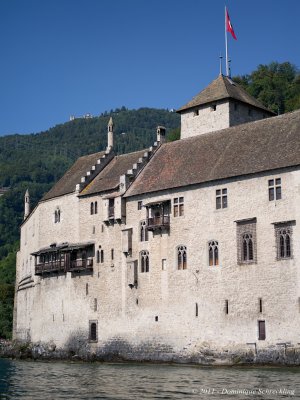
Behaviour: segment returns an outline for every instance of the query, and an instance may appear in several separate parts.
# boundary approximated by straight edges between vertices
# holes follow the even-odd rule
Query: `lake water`
[[[16,361],[0,359],[0,399],[45,400],[68,399],[118,399],[123,400],[140,399],[233,399],[237,400],[246,399],[300,399],[300,368],[245,368],[205,367],[185,365],[129,364],[50,362]]]

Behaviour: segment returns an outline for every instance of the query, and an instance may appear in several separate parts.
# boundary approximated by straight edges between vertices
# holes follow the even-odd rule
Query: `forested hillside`
[[[77,119],[57,126],[39,134],[25,135],[13,135],[0,137],[0,187],[10,187],[9,191],[0,198],[0,337],[11,337],[15,266],[15,253],[18,247],[19,229],[23,214],[23,203],[24,193],[28,187],[30,194],[33,207],[42,196],[63,174],[66,170],[79,156],[99,151],[104,150],[107,144],[107,122],[112,115],[115,126],[115,147],[117,153],[124,153],[148,147],[152,144],[156,136],[156,125],[164,125],[168,130],[168,140],[177,140],[180,133],[180,118],[178,114],[164,110],[145,108],[137,110],[128,110],[123,107],[107,113],[103,113],[100,117],[89,119]],[[287,62],[282,64],[274,62],[268,65],[259,65],[257,69],[248,75],[232,77],[236,82],[240,84],[252,95],[257,98],[267,107],[277,113],[282,113],[300,108],[300,78],[299,69]]]

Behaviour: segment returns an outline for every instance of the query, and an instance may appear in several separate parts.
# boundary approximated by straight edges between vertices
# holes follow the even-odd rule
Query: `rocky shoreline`
[[[196,353],[192,354],[181,354],[153,349],[144,350],[131,348],[118,345],[113,348],[101,347],[92,349],[88,343],[82,344],[76,348],[61,349],[56,347],[55,343],[35,343],[16,341],[0,340],[0,358],[41,360],[50,361],[83,361],[90,362],[94,361],[107,362],[148,362],[167,363],[194,364],[210,366],[253,366],[257,365],[278,366],[300,366],[300,347],[290,347],[282,346],[279,348],[274,346],[256,351],[240,351],[234,350],[221,352],[207,348],[203,348]]]

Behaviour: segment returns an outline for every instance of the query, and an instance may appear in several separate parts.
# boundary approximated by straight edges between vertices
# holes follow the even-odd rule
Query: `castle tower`
[[[30,213],[30,199],[29,190],[27,189],[25,194],[24,201],[24,221],[27,218]]]
[[[190,101],[185,105],[176,111],[181,114],[181,138],[186,138],[219,130],[244,123],[262,119],[276,115],[260,103],[260,102],[250,95],[240,86],[234,82],[228,77],[221,74]]]
[[[113,134],[114,125],[113,120],[111,116],[108,123],[108,139],[107,152],[109,152],[113,149],[113,145],[114,137],[113,139],[114,133]]]

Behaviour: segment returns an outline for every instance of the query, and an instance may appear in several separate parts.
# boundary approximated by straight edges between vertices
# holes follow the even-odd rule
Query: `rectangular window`
[[[141,210],[142,208],[142,203],[143,205],[142,201],[138,201],[138,210]]]
[[[195,116],[199,116],[199,109],[195,110],[194,109],[193,115]]]
[[[258,321],[258,340],[265,340],[266,338],[266,332],[265,325],[265,321]]]
[[[173,203],[173,213],[174,217],[183,216],[184,214],[184,197],[180,197],[178,198],[174,198]]]
[[[111,260],[114,260],[114,249],[111,249]]]
[[[282,198],[281,185],[281,178],[275,178],[277,179],[272,179],[268,181],[269,193],[269,201],[278,200],[279,200]]]
[[[162,269],[164,272],[167,268],[167,264],[166,262],[167,260],[166,259],[162,259]]]
[[[216,192],[216,209],[227,208],[228,204],[227,197],[227,188],[223,188],[225,189],[217,189]]]
[[[97,298],[94,298],[94,311],[97,311]]]
[[[224,306],[225,310],[225,314],[228,314],[229,312],[229,301],[227,300],[225,300],[225,308]]]
[[[110,198],[109,201],[109,208],[108,212],[109,214],[109,218],[114,218],[115,211],[114,208],[115,204],[114,200],[115,200],[114,198]]]
[[[259,312],[262,313],[263,311],[262,300],[263,299],[259,298]]]

